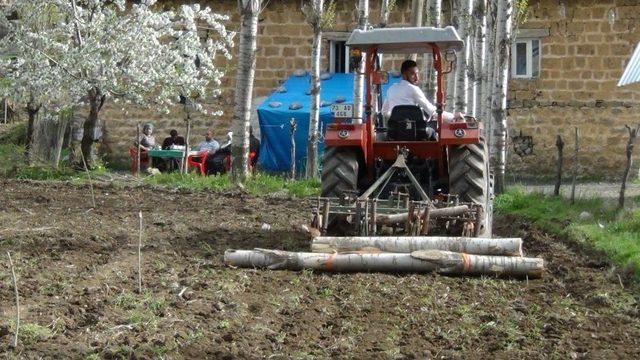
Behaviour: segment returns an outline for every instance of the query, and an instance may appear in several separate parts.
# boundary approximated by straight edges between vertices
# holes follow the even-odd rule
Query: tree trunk
[[[554,196],[559,196],[562,179],[563,152],[564,143],[561,136],[557,135],[556,141],[556,145],[558,152],[557,164],[556,169],[556,181],[554,189]]]
[[[456,8],[456,11],[458,19],[458,25],[457,29],[460,37],[464,42],[463,50],[457,54],[456,69],[455,73],[456,79],[456,87],[454,101],[454,109],[466,113],[467,111],[467,106],[469,87],[468,85],[469,71],[468,71],[470,48],[474,47],[470,44],[469,40],[471,12],[470,14],[472,0],[455,0],[459,7]]]
[[[425,94],[434,104],[437,97],[436,95],[437,89],[436,75],[431,54],[427,54],[424,59],[425,63]],[[442,0],[427,0],[427,14],[426,25],[439,28],[441,25]]]
[[[484,50],[485,46],[486,26],[486,0],[475,0],[472,14],[473,22],[474,41],[473,62],[473,79],[474,83],[473,90],[473,100],[472,115],[476,117],[481,117],[482,110],[483,104],[484,106],[483,98],[485,62],[485,55]]]
[[[619,195],[618,208],[623,210],[625,199],[626,183],[632,164],[632,160],[633,150],[637,136],[639,130],[640,132],[640,125],[638,125],[633,129],[627,125],[624,126],[628,129],[629,137],[626,147],[626,165],[623,174]]]
[[[500,194],[504,192],[505,186],[505,181],[507,141],[507,120],[506,116],[508,76],[509,64],[509,56],[511,40],[512,0],[497,0],[498,14],[496,30],[496,45],[494,69],[495,77],[492,104],[492,110],[494,123],[495,147],[494,154],[497,154],[497,161],[495,183],[495,190],[496,194]]]
[[[380,28],[384,28],[387,26],[389,17],[389,0],[381,0],[380,15],[380,21],[379,26]]]
[[[84,123],[84,131],[81,146],[81,150],[89,169],[93,168],[94,161],[97,157],[94,144],[99,139],[96,139],[96,130],[99,126],[99,113],[105,100],[105,97],[99,89],[94,88],[88,93],[90,107],[88,116]]]
[[[312,8],[313,25],[312,25],[314,33],[311,58],[311,103],[309,127],[309,139],[307,147],[306,178],[318,178],[318,148],[319,134],[321,130],[319,127],[320,109],[320,63],[322,36],[321,20],[323,12],[323,0],[314,0]]]
[[[28,116],[27,130],[25,146],[25,154],[27,161],[31,162],[31,149],[33,144],[33,140],[34,126],[36,120],[41,106],[36,106],[31,103],[28,103],[26,108]]]
[[[446,88],[445,97],[445,110],[450,112],[455,110],[455,106],[457,83],[456,85],[458,68],[457,61],[452,64],[453,68],[446,76],[446,80],[445,84]],[[451,0],[452,9],[451,16],[451,24],[457,31],[460,36],[461,12],[462,1],[463,2],[467,0]],[[461,53],[456,53],[457,60],[461,57]],[[463,48],[466,49],[466,42]],[[464,36],[459,37],[464,40]]]
[[[422,26],[423,15],[424,7],[424,0],[412,0],[411,23],[411,27],[418,27]],[[418,54],[411,54],[410,58],[415,61],[417,58]]]
[[[54,152],[52,158],[52,168],[58,169],[61,156],[62,150],[64,143],[64,136],[68,127],[70,127],[71,120],[73,116],[73,112],[70,110],[68,111],[59,111],[58,113],[57,132],[55,137],[54,148]]]
[[[486,143],[490,150],[490,155],[493,154],[492,146],[493,142],[493,125],[491,107],[492,105],[494,76],[495,50],[495,28],[497,12],[497,8],[496,1],[488,1],[486,11],[486,44],[484,52],[484,56],[486,64],[483,74],[483,81],[484,83],[482,93],[483,97],[481,100],[481,118],[484,119]]]
[[[256,49],[257,45],[258,17],[262,0],[241,0],[239,3],[242,23],[240,33],[239,48],[235,94],[234,114],[232,122],[233,135],[231,148],[232,152],[232,179],[234,183],[241,183],[249,174],[249,133],[251,113],[250,114],[255,72]]]
[[[473,255],[448,251],[432,250],[422,250],[420,251],[412,252],[410,256],[432,263],[436,265],[439,273],[448,274],[502,275],[506,275],[518,277],[524,277],[537,278],[541,277],[544,270],[544,260],[540,258],[513,257],[501,256]]]
[[[224,260],[227,265],[244,268],[265,268],[273,270],[296,270],[309,269],[332,272],[382,272],[403,273],[407,272],[426,273],[435,271],[443,274],[458,275],[467,274],[506,275],[535,278],[541,276],[544,268],[543,259],[533,258],[495,256],[473,255],[436,250],[417,251],[410,254],[388,253],[326,254],[319,253],[289,252],[277,250],[255,249],[257,250],[225,250]]]
[[[375,237],[320,237],[313,238],[311,248],[313,252],[326,253],[364,251],[374,251],[398,253],[409,253],[419,250],[428,250],[432,249],[459,252],[470,254],[516,256],[522,256],[522,238],[477,238],[455,237],[418,237],[414,236],[400,237],[385,236]]]
[[[363,58],[358,68],[353,70],[356,72],[354,78],[354,99],[353,103],[354,107],[354,115],[352,121],[355,124],[362,124],[364,115],[363,107],[364,105],[364,90],[365,80],[364,76],[365,68],[365,54],[363,53]],[[359,0],[357,9],[358,13],[358,24],[357,29],[366,30],[368,24],[369,10],[369,0]]]

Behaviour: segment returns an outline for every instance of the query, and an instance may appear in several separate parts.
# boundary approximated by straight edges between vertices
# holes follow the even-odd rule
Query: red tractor
[[[464,121],[449,122],[443,120],[442,114],[445,102],[443,75],[450,71],[455,58],[455,51],[462,49],[463,43],[454,28],[416,28],[391,28],[353,31],[347,43],[351,50],[351,59],[356,68],[364,61],[365,92],[363,121],[350,121],[342,116],[326,128],[325,149],[322,166],[322,194],[315,207],[314,224],[325,233],[359,235],[403,234],[408,235],[447,234],[461,236],[491,237],[491,205],[492,189],[482,124],[473,117],[465,117]],[[395,107],[388,121],[381,114],[382,85],[388,80],[388,73],[382,70],[379,54],[418,54],[432,53],[437,82],[436,115],[428,120],[418,106]],[[437,132],[436,138],[427,139],[424,135],[428,126]],[[444,63],[448,63],[448,71],[444,71]]]

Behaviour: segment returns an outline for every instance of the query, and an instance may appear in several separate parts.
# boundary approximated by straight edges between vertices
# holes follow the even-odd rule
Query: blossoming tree
[[[5,95],[22,94],[13,99],[26,104],[31,96],[39,104],[87,105],[89,112],[84,124],[84,131],[81,148],[90,164],[94,158],[94,146],[100,125],[99,113],[107,100],[112,99],[149,108],[168,113],[181,98],[186,99],[192,109],[209,114],[205,103],[209,98],[217,96],[224,72],[216,65],[215,58],[220,55],[230,59],[234,33],[226,30],[224,23],[229,18],[197,5],[183,5],[173,11],[159,11],[154,8],[156,0],[145,0],[135,4],[128,4],[123,0],[50,0],[44,7],[40,0],[16,0],[7,9],[7,13],[17,14],[17,19],[10,24],[10,35],[0,42],[0,47],[16,45],[16,59],[4,67],[11,86],[3,90]],[[38,26],[43,18],[48,20],[45,26]]]

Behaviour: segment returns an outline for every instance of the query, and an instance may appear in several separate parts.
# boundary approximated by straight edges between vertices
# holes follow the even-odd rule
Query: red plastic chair
[[[187,161],[188,167],[194,167],[198,169],[201,175],[206,175],[206,161],[209,154],[209,152],[207,151],[202,151],[195,155],[190,155],[188,156]]]
[[[150,158],[147,151],[141,149],[140,153],[140,157],[138,160],[138,149],[136,146],[132,146],[129,148],[129,152],[131,159],[131,173],[136,176],[137,172],[138,166],[138,161],[140,161],[140,168],[148,167],[150,160]]]
[[[255,170],[255,165],[257,161],[255,152],[250,152],[249,157],[249,170],[253,173]],[[231,169],[231,155],[227,155],[225,158],[225,162],[224,164],[226,172],[229,172]]]

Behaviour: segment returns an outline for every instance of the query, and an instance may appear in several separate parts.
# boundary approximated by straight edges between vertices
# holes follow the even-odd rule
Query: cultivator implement
[[[469,202],[460,202],[456,195],[439,195],[431,200],[406,164],[406,152],[400,151],[395,163],[370,187],[360,195],[355,191],[346,193],[341,197],[319,197],[315,199],[312,226],[320,230],[322,234],[334,233],[362,236],[375,236],[381,233],[392,235],[425,235],[436,233],[471,237],[476,236],[483,213],[483,206]],[[387,198],[381,198],[391,179],[398,175],[406,177],[410,182],[390,191]],[[417,194],[421,200],[412,200],[412,194]]]

